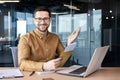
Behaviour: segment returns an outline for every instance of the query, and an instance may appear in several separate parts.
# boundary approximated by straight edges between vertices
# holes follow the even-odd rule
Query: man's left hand
[[[79,27],[75,32],[74,30],[70,36],[69,34],[67,45],[71,44],[75,39],[79,36],[81,28]]]

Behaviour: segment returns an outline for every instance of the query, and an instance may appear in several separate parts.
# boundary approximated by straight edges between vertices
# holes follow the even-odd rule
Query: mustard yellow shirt
[[[55,56],[57,55],[63,59],[60,65],[61,66],[65,65],[64,64],[70,56],[72,53],[73,52],[68,52],[64,53],[64,47],[61,42],[59,38],[56,34],[49,32],[48,31],[47,37],[45,37],[41,34],[37,28],[36,29],[31,32],[30,32],[26,34],[21,37],[18,45],[18,59],[19,67],[21,70],[30,71],[42,71],[43,63],[44,63],[57,57]]]

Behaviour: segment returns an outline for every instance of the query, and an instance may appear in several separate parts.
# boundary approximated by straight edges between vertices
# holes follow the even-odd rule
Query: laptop
[[[78,65],[73,65],[67,68],[57,71],[56,73],[67,75],[76,76],[82,77],[86,77],[96,71],[100,69],[101,65],[102,62],[109,48],[109,46],[102,46],[104,47],[100,47],[95,49],[90,61],[87,67],[82,66]]]

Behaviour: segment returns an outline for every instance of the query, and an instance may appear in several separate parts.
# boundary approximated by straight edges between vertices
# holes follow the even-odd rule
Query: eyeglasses
[[[34,18],[37,22],[41,22],[43,20],[45,22],[47,22],[51,19],[47,17],[45,18]]]

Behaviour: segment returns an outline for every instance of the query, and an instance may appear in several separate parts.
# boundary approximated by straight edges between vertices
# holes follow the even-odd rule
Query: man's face
[[[38,11],[35,13],[34,22],[36,27],[42,32],[46,32],[47,31],[51,21],[50,18],[49,13],[45,11]]]

